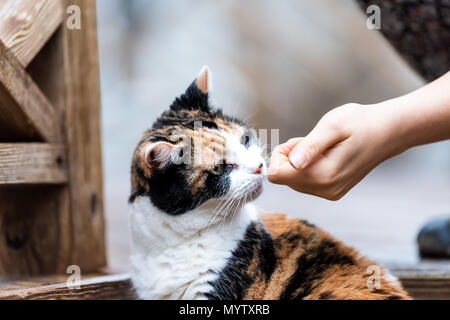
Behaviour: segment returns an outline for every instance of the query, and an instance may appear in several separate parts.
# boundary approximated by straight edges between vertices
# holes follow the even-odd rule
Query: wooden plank
[[[70,30],[63,27],[64,37],[64,66],[66,89],[66,130],[68,149],[69,172],[72,226],[72,258],[73,264],[79,265],[84,272],[94,272],[106,265],[105,233],[103,211],[103,187],[100,128],[100,103],[99,70],[96,23],[96,2],[89,0],[79,0],[75,1],[65,0],[65,7],[72,5],[78,5],[81,9],[81,16],[82,26],[81,30]]]
[[[11,184],[62,184],[68,181],[66,153],[66,149],[64,145],[60,144],[46,144],[33,143],[29,144],[0,144],[0,185]]]
[[[450,300],[450,276],[442,276],[430,275],[426,276],[422,275],[420,276],[400,276],[399,279],[402,284],[407,292],[415,299],[426,300]]]
[[[0,275],[37,275],[63,273],[71,262],[71,254],[70,247],[71,241],[69,208],[70,204],[68,194],[68,186],[42,185],[37,186],[23,185],[11,185],[9,186],[0,186],[0,240]]]
[[[83,299],[90,300],[115,299],[125,300],[126,299],[136,299],[128,274],[117,274],[119,275],[94,277],[81,281],[80,288],[76,289],[69,289],[65,283],[67,277],[63,276],[33,279],[24,279],[12,281],[0,282],[0,300],[5,299],[43,300],[48,299],[73,300],[79,300]],[[450,277],[445,277],[433,275],[427,276],[409,277],[400,278],[402,284],[414,299],[450,299]],[[52,278],[60,283],[52,283]]]
[[[61,24],[64,18],[64,14],[59,0],[2,0],[0,3],[0,39],[11,51],[19,61],[23,67],[27,66],[41,49],[47,41]]]
[[[445,277],[450,276],[450,261],[446,260],[432,259],[423,259],[415,263],[391,263],[384,266],[394,274],[395,276],[408,278],[409,277],[427,277],[431,275],[435,277]]]
[[[397,277],[409,294],[416,299],[450,299],[450,262],[446,260],[428,260],[421,260],[416,263],[406,264],[389,264],[385,266],[393,275]]]
[[[55,111],[52,105],[10,51],[0,41],[0,141],[6,142],[25,141],[37,141],[42,140],[46,142],[60,142],[61,138],[60,124]]]
[[[129,300],[135,298],[128,275],[124,274],[119,275],[103,276],[82,280],[80,284],[80,288],[68,288],[65,282],[28,288],[21,288],[21,283],[13,282],[8,285],[4,285],[2,290],[0,284],[0,300],[9,300],[13,299],[30,300]]]

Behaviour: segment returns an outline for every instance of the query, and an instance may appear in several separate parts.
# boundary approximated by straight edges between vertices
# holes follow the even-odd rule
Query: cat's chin
[[[243,196],[239,197],[244,200],[244,204],[245,203],[251,202],[255,200],[262,194],[263,190],[263,185],[262,181],[257,182],[259,183],[255,183]]]
[[[261,182],[259,182],[255,187],[249,194],[250,199],[252,199],[249,201],[252,201],[258,198],[262,193],[264,188],[263,187],[263,183]]]

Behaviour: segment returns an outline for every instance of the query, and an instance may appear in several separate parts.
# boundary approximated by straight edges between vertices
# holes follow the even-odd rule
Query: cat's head
[[[234,199],[234,203],[243,204],[256,198],[262,191],[263,176],[266,171],[266,166],[255,131],[242,121],[224,114],[211,106],[208,97],[211,84],[211,75],[207,67],[204,67],[199,75],[183,94],[174,101],[169,110],[165,112],[157,119],[152,128],[144,133],[135,150],[132,162],[132,192],[129,202],[134,202],[137,197],[148,196],[155,207],[171,215],[181,215],[208,202],[215,203]]]

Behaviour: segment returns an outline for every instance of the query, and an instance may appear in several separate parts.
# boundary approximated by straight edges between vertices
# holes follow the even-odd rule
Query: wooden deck
[[[104,275],[95,274],[89,276],[82,280],[79,288],[69,289],[65,282],[68,276],[64,275],[23,279],[0,279],[0,300],[112,300],[131,300],[135,299],[135,295],[132,289],[131,282],[128,274]],[[447,263],[433,262],[427,262],[417,265],[413,265],[393,266],[389,269],[393,275],[397,276],[404,287],[414,299],[427,300],[442,300],[450,299],[450,268]]]

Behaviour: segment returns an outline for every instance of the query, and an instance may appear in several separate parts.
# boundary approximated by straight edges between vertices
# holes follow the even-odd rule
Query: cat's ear
[[[212,86],[212,75],[208,67],[204,66],[197,77],[187,89],[185,93],[178,98],[176,98],[170,108],[174,111],[187,110],[199,110],[209,112],[210,108],[208,96],[211,90]]]
[[[146,166],[150,169],[154,168],[155,166],[160,169],[165,167],[175,160],[178,151],[178,147],[170,143],[166,142],[154,142],[156,143],[151,143],[147,145],[142,148],[141,155]]]
[[[204,66],[201,70],[199,74],[194,83],[197,88],[204,94],[208,94],[212,86],[212,76],[210,71],[208,67]]]

